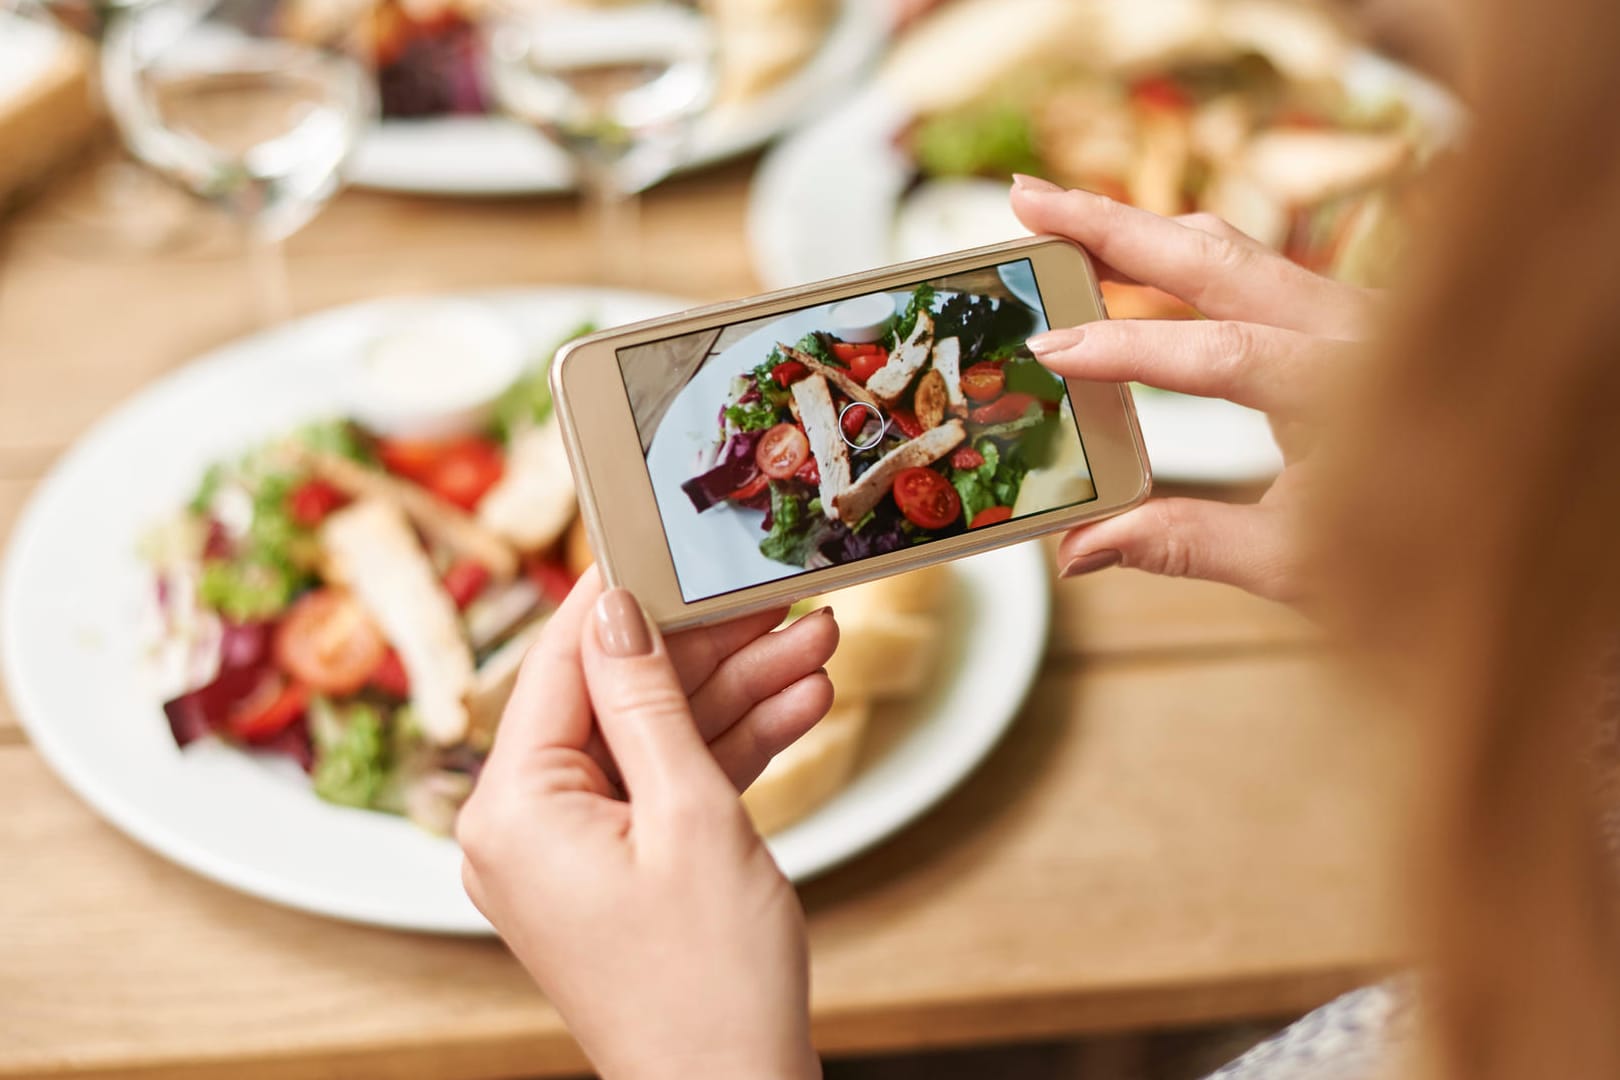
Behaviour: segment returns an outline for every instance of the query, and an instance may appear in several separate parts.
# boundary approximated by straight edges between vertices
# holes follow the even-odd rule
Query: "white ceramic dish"
[[[362,140],[347,168],[348,180],[361,186],[409,193],[460,196],[495,196],[569,191],[575,186],[572,166],[565,153],[522,124],[496,115],[383,121]],[[714,112],[701,121],[683,158],[683,170],[714,163],[756,148],[807,119],[852,87],[860,84],[881,53],[891,28],[887,5],[866,0],[844,0],[818,52],[796,73],[757,97]]]
[[[912,113],[879,83],[779,144],[765,157],[752,188],[748,219],[749,237],[756,270],[768,287],[780,288],[1017,237],[1023,233],[1009,211],[1001,214],[988,201],[985,181],[966,181],[944,204],[920,208],[925,220],[901,221],[902,199],[912,178],[912,164],[895,140]],[[1280,469],[1281,458],[1264,415],[1229,403],[1151,392],[1136,395],[1140,421],[1156,479],[1175,482],[1234,483],[1264,479]],[[1354,53],[1344,74],[1345,84],[1367,98],[1393,94],[1408,102],[1427,126],[1445,136],[1461,125],[1460,108],[1451,96],[1422,77],[1373,53]]]
[[[188,497],[207,463],[306,419],[339,410],[344,372],[382,328],[422,302],[408,298],[362,304],[322,313],[226,346],[160,381],[107,417],[65,454],[34,495],[16,527],[0,580],[0,662],[18,715],[45,761],[103,817],[149,848],[209,878],[277,903],[356,922],[430,932],[485,933],[489,928],[460,890],[458,848],[395,817],[330,805],[313,796],[299,772],[208,741],[177,750],[145,671],[140,631],[152,583],[134,551],[138,534]],[[952,646],[931,692],[913,706],[912,725],[894,747],[819,812],[771,840],[783,869],[796,880],[811,876],[877,842],[926,810],[975,767],[1015,715],[1039,667],[1049,621],[1049,575],[1039,546],[1027,545],[957,564]],[[460,300],[488,305],[537,348],[548,346],[586,317],[608,326],[680,308],[684,302],[666,297],[582,289],[535,289],[465,295]]]

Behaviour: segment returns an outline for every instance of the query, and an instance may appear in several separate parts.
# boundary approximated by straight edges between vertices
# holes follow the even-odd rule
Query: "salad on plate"
[[[1035,362],[1023,342],[1037,328],[1032,310],[1013,300],[922,285],[908,293],[874,295],[887,302],[881,329],[866,334],[815,330],[793,342],[781,341],[751,369],[731,380],[711,446],[681,489],[699,515],[761,510],[759,552],[770,561],[806,569],[843,564],[1013,518],[1031,472],[1049,468],[1078,437],[1062,381]]]
[[[208,736],[294,761],[308,773],[314,792],[329,802],[405,815],[429,830],[446,834],[470,792],[526,647],[591,557],[577,521],[574,489],[541,366],[524,372],[520,363],[505,384],[491,383],[499,364],[453,386],[424,384],[429,401],[371,394],[348,415],[309,423],[206,470],[187,506],[146,536],[142,553],[152,570],[155,595],[154,668],[165,689],[164,713],[179,747]],[[371,356],[374,380],[398,388],[447,321],[490,356],[500,354],[498,330],[464,312],[440,311],[378,343]]]

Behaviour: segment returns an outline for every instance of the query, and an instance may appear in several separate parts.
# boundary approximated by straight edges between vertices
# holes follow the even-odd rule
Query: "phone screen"
[[[1049,326],[1030,260],[1019,260],[620,349],[617,356],[682,596],[692,603],[785,577],[808,573],[1091,501],[1097,496],[1065,383],[1034,361],[1024,342]]]

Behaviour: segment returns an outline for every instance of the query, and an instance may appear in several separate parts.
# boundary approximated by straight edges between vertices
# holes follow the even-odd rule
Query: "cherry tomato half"
[[[876,345],[875,351],[857,354],[850,363],[851,377],[864,386],[870,378],[887,365],[890,353]]]
[[[980,402],[987,402],[999,396],[1005,388],[1005,373],[999,365],[989,362],[981,362],[972,365],[962,373],[961,382],[963,393],[970,399]]]
[[[907,438],[916,438],[922,435],[924,431],[914,412],[896,409],[891,412],[891,420]]]
[[[1005,506],[994,506],[984,509],[975,515],[969,525],[969,529],[975,529],[1009,520],[1012,515],[1012,508]]]
[[[809,441],[805,433],[794,424],[780,423],[766,432],[756,447],[755,462],[759,469],[770,479],[784,480],[792,477],[804,464],[810,453]]]
[[[501,478],[504,472],[504,459],[498,446],[485,440],[469,439],[453,445],[422,483],[444,500],[465,510],[473,510],[487,493]]]
[[[402,700],[408,699],[410,695],[410,684],[409,677],[397,652],[390,647],[368,679],[368,686],[390,697]]]
[[[847,364],[852,363],[855,358],[861,355],[885,351],[881,345],[875,342],[865,343],[858,343],[834,341],[830,348],[835,357]]]
[[[352,694],[364,686],[387,652],[387,643],[369,615],[351,593],[337,588],[321,588],[306,594],[291,607],[276,629],[272,652],[278,667],[294,679],[320,693],[338,695]]]
[[[1130,93],[1131,101],[1140,106],[1171,111],[1184,111],[1193,107],[1191,96],[1169,77],[1158,76],[1142,79],[1133,86]]]
[[[963,446],[953,452],[950,458],[950,463],[953,468],[964,470],[969,470],[978,468],[984,464],[985,460],[982,454],[974,448]]]
[[[500,447],[492,441],[475,436],[442,442],[411,440],[380,440],[377,447],[378,456],[387,469],[422,486],[449,503],[466,510],[473,510],[483,497],[500,479],[504,471],[504,458]]]
[[[287,508],[290,515],[297,524],[306,528],[313,528],[321,524],[326,517],[349,501],[347,495],[332,484],[317,478],[311,478],[298,486],[288,495]]]
[[[1028,411],[1030,406],[1037,403],[1039,399],[1030,394],[1014,392],[1004,395],[990,404],[982,405],[970,411],[969,418],[973,423],[984,425],[997,424],[1019,419]]]
[[[535,557],[525,565],[526,576],[541,591],[542,595],[554,605],[560,605],[567,597],[577,580],[577,576],[565,564],[543,557]]]
[[[307,711],[309,696],[308,688],[267,670],[254,689],[231,709],[226,718],[226,728],[231,734],[247,742],[264,742],[280,734]]]
[[[491,576],[489,569],[473,559],[462,559],[453,563],[446,571],[441,579],[444,587],[458,610],[465,610],[489,583]]]
[[[786,388],[807,375],[810,369],[804,364],[795,360],[789,360],[778,364],[771,369],[771,377],[779,387]]]
[[[955,522],[962,512],[960,495],[942,475],[926,467],[913,467],[902,471],[896,476],[893,489],[895,501],[904,516],[918,526],[928,529],[943,529]]]
[[[762,473],[756,472],[750,480],[728,495],[726,500],[738,502],[746,502],[761,494],[769,484],[769,477]]]

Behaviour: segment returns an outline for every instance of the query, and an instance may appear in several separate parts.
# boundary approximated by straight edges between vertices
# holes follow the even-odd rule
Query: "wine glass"
[[[166,0],[131,11],[110,26],[102,49],[102,76],[111,114],[129,150],[138,160],[236,222],[245,238],[258,317],[266,324],[285,315],[287,303],[282,241],[309,221],[339,189],[344,162],[377,112],[374,81],[353,34],[297,40],[284,36],[285,28],[255,9],[223,0]]]
[[[538,129],[571,156],[582,192],[595,209],[600,278],[609,283],[633,283],[639,272],[638,194],[673,171],[693,123],[714,100],[718,79],[717,36],[712,20],[696,4],[667,0],[507,0],[484,22],[486,75],[492,97],[506,112]]]
[[[58,248],[76,255],[116,255],[143,254],[165,248],[190,232],[185,226],[193,223],[181,198],[146,171],[126,159],[96,162],[87,175],[88,186],[54,202],[45,220],[50,227],[49,235]],[[165,0],[0,0],[0,34],[33,30],[29,23],[45,34],[74,35],[93,47],[99,44],[108,26],[128,11]],[[99,113],[103,103],[94,65],[87,72],[91,107]]]

